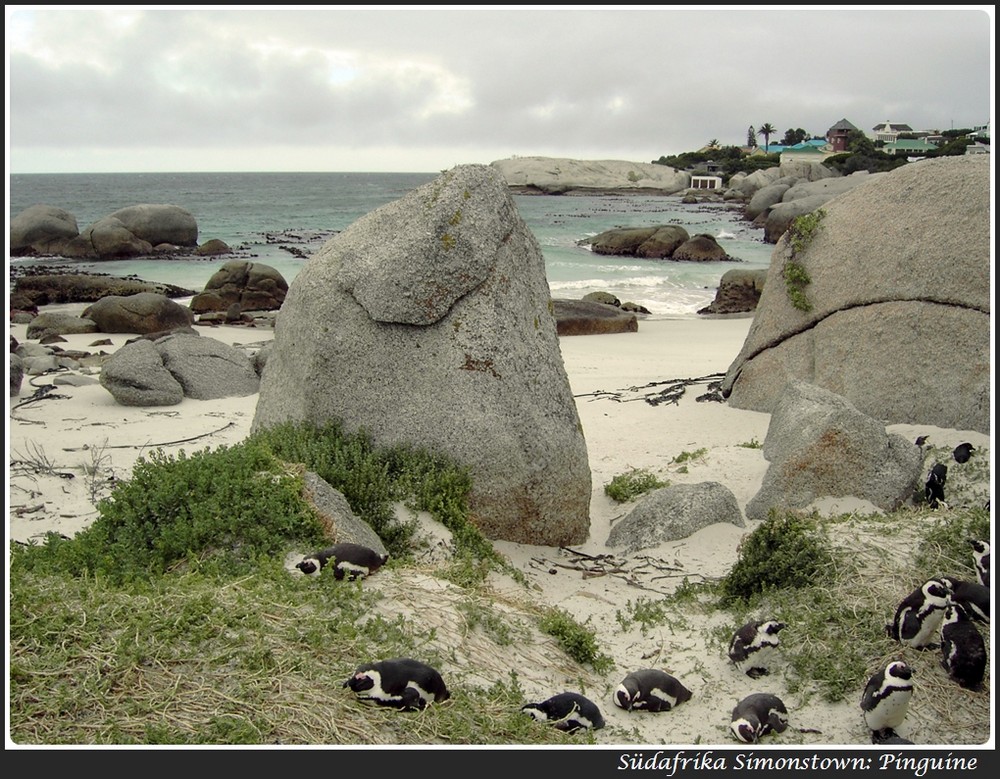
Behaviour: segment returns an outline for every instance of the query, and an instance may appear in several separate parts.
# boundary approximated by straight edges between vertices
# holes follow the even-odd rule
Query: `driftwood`
[[[723,401],[720,389],[725,373],[715,373],[703,377],[652,382],[642,386],[625,388],[609,391],[600,390],[593,392],[574,395],[578,398],[591,397],[595,399],[607,399],[616,402],[629,402],[642,399],[649,404],[656,406],[665,403],[677,404],[689,386],[707,385],[709,391],[695,399],[699,401]],[[654,391],[649,391],[658,387],[664,388]]]
[[[142,449],[172,446],[190,442],[216,434],[225,430],[235,425],[234,421],[229,423],[217,429],[201,434],[183,439],[174,440],[169,442],[153,443],[113,445],[106,445],[101,448],[108,449]],[[63,451],[86,451],[89,447],[85,446],[79,447],[64,448]]]

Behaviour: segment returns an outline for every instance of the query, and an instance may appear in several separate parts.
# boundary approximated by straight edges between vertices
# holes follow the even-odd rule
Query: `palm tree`
[[[714,138],[710,140],[709,140],[707,144],[708,149],[709,148],[713,148],[718,147],[719,143],[718,139]]]
[[[769,139],[771,135],[776,133],[775,128],[769,123],[764,123],[757,131],[758,135],[764,136],[765,140],[765,154],[768,151]]]

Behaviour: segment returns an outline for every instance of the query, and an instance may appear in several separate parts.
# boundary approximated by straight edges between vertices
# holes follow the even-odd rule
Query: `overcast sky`
[[[887,119],[925,131],[985,125],[993,113],[993,6],[826,7],[728,6],[416,7],[368,6],[89,6],[7,6],[7,172],[274,171],[439,171],[460,164],[531,155],[644,162],[701,147],[714,138],[724,145],[745,145],[749,127],[771,123],[780,137],[791,127],[823,137],[831,125],[844,118],[866,132]]]

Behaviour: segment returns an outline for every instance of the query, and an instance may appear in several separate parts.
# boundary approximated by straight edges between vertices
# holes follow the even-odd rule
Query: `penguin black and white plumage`
[[[410,658],[401,657],[359,665],[352,676],[343,683],[343,687],[349,688],[361,699],[373,700],[377,704],[405,710],[422,710],[430,703],[446,701],[451,696],[439,671],[424,663]]]
[[[991,547],[988,542],[976,539],[968,539],[973,551],[974,565],[976,569],[979,580],[982,586],[990,587]]]
[[[873,735],[873,743],[878,743],[875,737],[886,738],[902,723],[905,718],[914,688],[912,679],[913,673],[911,667],[901,660],[890,662],[881,670],[870,677],[863,692],[860,705],[865,723]]]
[[[662,670],[649,668],[637,670],[628,674],[615,691],[613,698],[615,705],[627,711],[638,710],[653,712],[669,711],[678,705],[691,699],[692,695],[691,691],[672,675]]]
[[[728,656],[740,671],[753,678],[768,674],[780,643],[778,632],[786,627],[784,623],[774,620],[746,622],[733,636],[728,647]]]
[[[977,582],[962,580],[952,577],[943,576],[939,579],[948,586],[951,592],[951,600],[963,607],[967,614],[972,620],[986,623],[990,623],[991,601],[991,589]]]
[[[952,679],[964,688],[972,690],[981,690],[987,663],[987,656],[984,639],[961,605],[952,603],[945,611],[940,630],[941,640],[942,665]]]
[[[732,711],[730,729],[737,739],[744,743],[755,743],[763,736],[772,732],[781,733],[788,728],[788,715],[786,706],[778,696],[768,693],[754,693],[741,700]]]
[[[933,648],[937,646],[939,630],[945,609],[950,603],[950,591],[945,583],[938,579],[929,579],[903,599],[897,607],[892,624],[885,625],[889,637],[914,648],[921,649]]]
[[[319,573],[329,562],[333,567],[334,577],[339,580],[346,578],[353,579],[370,575],[387,562],[389,555],[380,553],[368,547],[353,543],[339,543],[303,558],[296,566],[304,575]]]
[[[972,444],[967,442],[964,442],[955,447],[953,451],[953,457],[956,462],[962,464],[968,462],[971,457],[972,453],[976,451]]]
[[[945,503],[945,497],[944,488],[947,478],[947,466],[938,462],[929,470],[925,486],[925,499],[930,508],[938,508],[941,504]]]
[[[915,440],[915,445],[921,448],[924,447],[928,439],[928,435],[919,435]]]
[[[605,720],[598,706],[592,701],[579,693],[571,692],[563,692],[537,703],[530,703],[522,706],[521,711],[531,716],[537,721],[549,724],[559,730],[572,733],[582,729],[599,729],[604,727]]]

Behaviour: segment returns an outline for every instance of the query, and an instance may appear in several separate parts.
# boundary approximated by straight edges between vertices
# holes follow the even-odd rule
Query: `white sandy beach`
[[[784,693],[780,673],[759,681],[737,673],[720,647],[706,645],[701,617],[693,616],[690,624],[667,623],[643,632],[637,624],[623,630],[615,614],[640,598],[653,600],[671,592],[687,576],[693,581],[725,575],[737,558],[739,541],[754,528],[715,523],[684,540],[662,544],[634,556],[615,572],[601,572],[587,559],[612,552],[604,545],[613,522],[629,510],[604,495],[604,487],[613,477],[633,469],[648,469],[670,483],[720,482],[731,490],[743,509],[758,490],[767,467],[760,448],[742,445],[765,440],[770,415],[734,409],[724,403],[695,400],[708,389],[704,382],[688,388],[678,403],[651,405],[643,397],[659,389],[654,383],[724,374],[741,347],[752,321],[751,317],[703,319],[651,319],[641,321],[637,334],[562,337],[560,345],[586,438],[593,479],[591,538],[573,551],[497,542],[496,547],[537,586],[538,598],[566,610],[595,630],[604,652],[613,657],[619,668],[660,667],[678,676],[694,693],[693,699],[671,713],[653,714],[623,712],[595,686],[595,693],[610,727],[595,737],[601,743],[617,743],[623,728],[635,733],[628,743],[669,744],[735,744],[727,732],[729,713],[738,698],[758,690],[779,692],[791,710],[792,729],[774,742],[779,744],[868,745],[856,698],[836,704]],[[53,376],[25,376],[19,396],[9,398],[8,455],[8,532],[11,539],[28,542],[50,531],[71,535],[96,518],[94,499],[107,493],[109,476],[127,478],[137,457],[159,446],[169,453],[237,443],[249,433],[257,396],[207,401],[187,399],[175,406],[151,408],[122,407],[96,382],[87,386],[58,385],[55,398],[28,403],[36,385],[51,383]],[[938,732],[932,706],[923,711],[915,700],[914,714],[900,731],[918,744],[969,743]],[[199,333],[232,344],[254,344],[271,339],[273,330],[221,326],[200,328]],[[889,429],[907,436],[930,433],[939,447],[967,440],[989,449],[990,438],[971,432],[895,426]],[[124,344],[131,335],[67,335],[63,348],[107,352]],[[526,695],[544,694],[539,676],[524,675]],[[865,509],[858,501],[842,500],[825,507],[833,512]],[[40,474],[15,464],[36,461],[50,463],[53,475]],[[674,458],[702,449],[708,452],[680,466]],[[10,334],[24,343],[25,325],[10,325]],[[110,336],[113,346],[90,347],[90,343]],[[569,689],[578,679],[551,680]],[[500,591],[514,585],[498,580]]]

